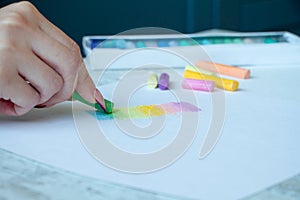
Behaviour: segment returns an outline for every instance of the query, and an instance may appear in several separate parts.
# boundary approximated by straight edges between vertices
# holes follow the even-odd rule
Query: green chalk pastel
[[[72,94],[72,98],[81,102],[87,105],[97,109],[99,111],[100,111],[108,113],[112,113],[114,104],[111,102],[105,99],[104,98],[105,103],[105,107],[106,108],[103,109],[102,106],[98,103],[93,103],[89,102],[82,97],[77,91],[74,91],[73,96]],[[104,109],[107,109],[106,110],[106,111],[104,110]]]
[[[109,114],[113,112],[113,108],[114,106],[113,102],[112,102],[108,100],[104,99],[105,102],[106,112],[107,113]]]

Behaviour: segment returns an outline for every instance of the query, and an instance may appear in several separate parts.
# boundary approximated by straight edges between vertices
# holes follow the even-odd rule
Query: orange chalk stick
[[[246,79],[250,77],[250,71],[251,70],[238,67],[226,65],[220,64],[204,61],[199,61],[195,64],[198,68],[213,72],[225,75],[243,79]]]

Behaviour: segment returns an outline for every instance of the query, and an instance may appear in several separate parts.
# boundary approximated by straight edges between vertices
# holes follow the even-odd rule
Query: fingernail
[[[37,105],[34,107],[40,109],[41,108],[45,108],[47,106],[45,105]]]
[[[98,89],[95,89],[94,95],[96,102],[100,105],[104,112],[106,112],[106,109],[104,99],[102,95]]]

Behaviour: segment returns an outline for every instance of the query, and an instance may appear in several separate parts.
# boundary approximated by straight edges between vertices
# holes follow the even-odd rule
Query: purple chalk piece
[[[162,73],[160,76],[158,84],[158,87],[162,90],[167,90],[169,86],[169,75],[166,73]]]

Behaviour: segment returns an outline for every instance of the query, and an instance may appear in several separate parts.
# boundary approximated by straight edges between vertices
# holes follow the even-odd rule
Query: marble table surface
[[[54,199],[59,200],[71,199],[76,200],[86,199],[91,200],[95,199],[100,200],[116,200],[120,199],[141,200],[139,199],[148,200],[174,200],[179,199],[184,200],[184,198],[155,193],[148,191],[141,190],[86,177],[56,168],[50,166],[45,164],[34,161],[7,151],[0,148],[0,199],[3,200],[20,199],[25,200],[29,199],[42,200]],[[300,197],[300,175],[298,175],[246,198],[243,200],[263,200],[267,199],[278,200],[298,200]]]

